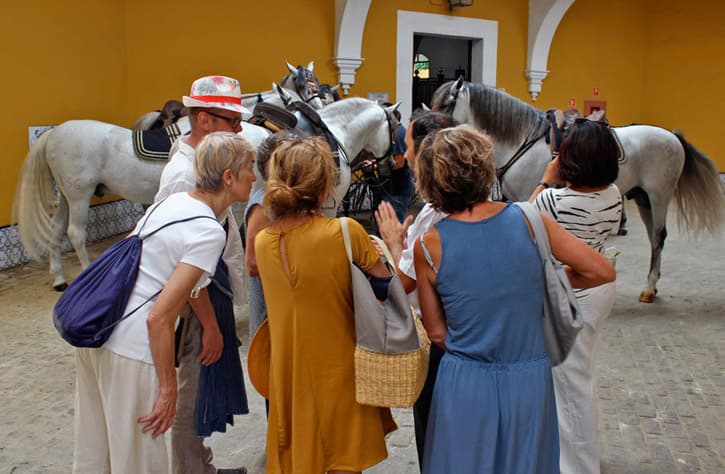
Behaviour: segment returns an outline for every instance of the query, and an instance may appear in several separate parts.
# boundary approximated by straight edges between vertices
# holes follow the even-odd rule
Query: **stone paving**
[[[622,252],[618,260],[617,302],[603,332],[597,365],[603,473],[725,473],[725,271],[722,267],[725,243],[721,238],[696,241],[681,239],[673,225],[665,249],[659,295],[650,306],[636,301],[645,279],[649,248],[635,210],[629,203],[630,235],[611,239]],[[51,280],[45,264],[32,263],[0,273],[0,473],[70,473],[73,447],[73,395],[74,371],[71,347],[59,338],[51,322],[52,306],[59,295],[50,289]],[[265,421],[263,401],[248,383],[252,414],[237,418],[235,426],[210,438],[220,467],[247,465],[253,474],[264,472],[264,439]],[[411,410],[394,410],[401,428],[388,438],[390,458],[367,472],[377,474],[418,473]],[[246,318],[241,310],[238,326],[245,356],[247,347]],[[68,253],[63,260],[71,275],[79,272],[76,257]],[[93,257],[108,245],[109,241],[90,247]]]

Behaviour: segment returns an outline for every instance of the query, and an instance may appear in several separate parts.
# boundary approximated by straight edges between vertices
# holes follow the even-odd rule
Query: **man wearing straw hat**
[[[211,449],[204,445],[203,437],[197,436],[195,412],[201,365],[207,366],[219,360],[223,350],[223,341],[207,291],[203,289],[197,297],[189,299],[190,313],[183,321],[178,379],[178,395],[175,420],[172,429],[172,466],[174,474],[214,474],[218,473],[243,474],[248,471],[243,467],[234,469],[216,469],[212,462],[213,456]],[[248,112],[241,104],[241,89],[238,80],[223,76],[207,76],[192,82],[190,96],[183,96],[183,104],[189,108],[190,134],[178,140],[173,149],[171,158],[162,173],[155,201],[163,199],[172,193],[193,191],[195,187],[194,156],[196,147],[207,134],[224,131],[238,133],[242,130],[241,121],[243,112]],[[235,303],[241,304],[244,292],[243,279],[244,252],[238,228],[231,210],[227,210],[227,242],[222,258],[227,267]],[[244,408],[246,413],[246,395],[244,395]]]

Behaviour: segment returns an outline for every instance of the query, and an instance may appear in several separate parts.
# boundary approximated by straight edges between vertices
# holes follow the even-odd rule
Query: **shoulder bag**
[[[393,265],[389,250],[380,239],[375,240],[386,255],[388,267],[392,274],[386,299],[381,302],[375,294],[368,277],[353,261],[347,218],[339,219],[351,271],[356,337],[356,348],[354,354],[356,401],[361,404],[382,407],[410,407],[415,403],[423,387],[427,375],[430,343],[421,321],[408,302],[406,293]]]
[[[559,261],[552,255],[548,235],[542,217],[533,205],[527,202],[520,202],[515,204],[521,209],[532,228],[542,263],[544,276],[543,303],[543,329],[546,347],[553,367],[564,361],[574,344],[576,336],[582,327],[582,319],[580,310],[567,275]]]

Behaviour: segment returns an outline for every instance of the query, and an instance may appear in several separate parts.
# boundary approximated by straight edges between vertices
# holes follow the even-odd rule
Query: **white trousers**
[[[158,383],[154,365],[123,357],[103,348],[78,348],[75,353],[76,367],[76,386],[74,407],[75,447],[73,465],[73,474],[100,474],[104,473],[123,474],[168,474],[168,460],[164,435],[152,438],[151,433],[142,433],[143,425],[136,420],[151,413],[158,391]]]
[[[584,322],[583,328],[578,334],[572,349],[563,363],[553,368],[552,372],[556,396],[560,442],[560,470],[562,474],[600,474],[600,454],[598,432],[598,412],[593,363],[594,353],[603,323],[610,314],[615,298],[615,282],[587,290],[578,299]]]

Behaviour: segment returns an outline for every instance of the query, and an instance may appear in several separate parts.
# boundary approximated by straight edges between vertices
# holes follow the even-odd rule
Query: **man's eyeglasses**
[[[241,124],[242,120],[242,118],[235,118],[229,117],[219,114],[216,113],[209,110],[204,110],[204,112],[215,117],[226,121],[234,129]]]

